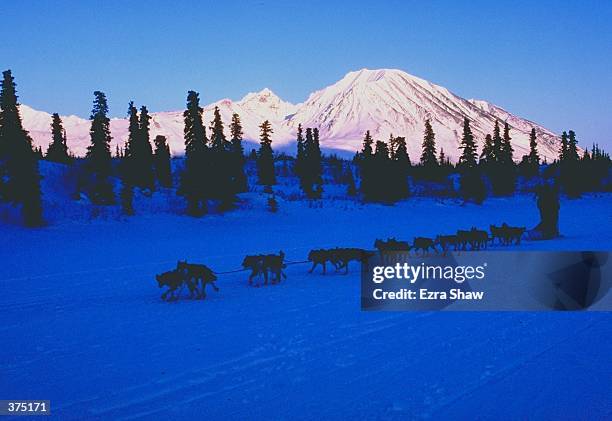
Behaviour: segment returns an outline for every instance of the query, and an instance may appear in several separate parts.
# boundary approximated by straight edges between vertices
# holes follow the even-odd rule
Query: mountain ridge
[[[463,118],[468,116],[480,150],[486,133],[491,133],[496,120],[509,122],[516,160],[529,151],[528,137],[532,127],[537,131],[540,156],[553,160],[557,155],[560,139],[553,132],[534,122],[517,116],[488,101],[462,98],[446,88],[397,69],[362,69],[348,73],[336,83],[311,93],[303,103],[293,104],[283,100],[268,88],[247,94],[238,101],[225,98],[204,106],[204,121],[208,124],[212,120],[214,107],[218,105],[228,135],[232,113],[240,114],[246,141],[257,142],[261,121],[269,119],[274,130],[273,139],[275,149],[294,153],[297,126],[320,128],[321,148],[351,154],[360,149],[364,133],[368,129],[376,139],[386,141],[391,134],[406,137],[409,154],[413,162],[419,159],[425,119],[429,118],[436,134],[437,145],[452,161],[456,161],[460,153],[458,148],[462,132]],[[180,155],[184,152],[182,111],[152,112],[151,139],[160,134],[167,136],[173,155]],[[21,104],[24,127],[29,130],[36,146],[46,148],[51,139],[50,130],[51,114]],[[68,146],[78,156],[83,156],[89,143],[89,121],[72,115],[62,117],[67,134]],[[124,143],[127,138],[128,119],[111,118],[112,149]]]

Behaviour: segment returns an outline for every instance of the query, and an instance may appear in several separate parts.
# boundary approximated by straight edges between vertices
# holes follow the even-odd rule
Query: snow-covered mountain
[[[536,124],[512,115],[501,108],[483,101],[466,100],[457,96],[445,88],[398,70],[362,70],[350,73],[333,85],[311,94],[309,98],[286,123],[295,128],[299,122],[304,126],[319,127],[324,145],[330,148],[354,150],[359,147],[365,131],[369,129],[376,139],[387,140],[390,134],[407,137],[409,154],[413,160],[419,159],[425,119],[430,119],[435,133],[438,150],[443,149],[454,161],[459,155],[458,145],[461,139],[463,120],[466,115],[471,121],[471,126],[477,140],[481,145],[486,134],[491,133],[496,119],[507,121],[511,125],[514,149],[518,158],[529,151],[528,134],[535,127],[541,144],[540,153],[551,158],[557,155],[558,147],[554,146],[557,141],[555,134]]]
[[[266,119],[274,122],[275,135],[286,142],[293,137],[289,127],[282,126],[277,122],[282,122],[286,116],[295,112],[295,105],[283,101],[267,88],[259,92],[247,94],[242,100],[235,102],[229,99],[223,99],[204,107],[204,122],[212,122],[215,105],[219,107],[222,119],[228,127],[234,113],[239,113],[246,139],[259,139],[259,125]],[[184,153],[183,127],[184,129],[183,110],[178,111],[160,112],[151,113],[151,139],[159,134],[167,136],[173,156]],[[42,146],[44,151],[50,141],[51,114],[33,109],[22,104],[20,109],[23,122],[37,146]],[[67,134],[67,142],[71,151],[78,156],[83,156],[90,142],[89,132],[90,128],[90,121],[76,116],[61,117]],[[128,120],[121,118],[113,118],[110,123],[112,136],[111,149],[113,151],[117,145],[123,145],[128,137]],[[229,138],[229,127],[226,134]]]
[[[322,147],[331,150],[355,151],[361,148],[364,131],[370,130],[375,139],[387,140],[390,134],[407,137],[409,154],[414,161],[419,158],[425,119],[431,119],[436,136],[438,149],[443,148],[446,155],[455,160],[459,154],[458,146],[462,130],[463,118],[467,116],[471,120],[474,133],[480,147],[486,134],[491,133],[496,119],[510,123],[512,140],[517,160],[528,151],[528,134],[535,127],[538,137],[540,154],[551,159],[557,156],[559,137],[536,123],[516,116],[497,106],[482,100],[466,100],[454,94],[447,89],[399,70],[390,69],[376,70],[363,69],[348,74],[337,83],[311,94],[305,102],[295,105],[282,100],[268,89],[248,94],[239,101],[224,99],[204,107],[204,121],[211,122],[214,107],[218,105],[224,122],[229,125],[233,113],[238,113],[242,120],[245,140],[256,140],[259,135],[259,126],[263,120],[270,120],[274,129],[273,146],[277,149],[292,151],[298,123],[305,127],[319,127]],[[184,151],[183,138],[183,120],[182,111],[152,113],[151,135],[163,134],[168,137],[173,154],[180,154]],[[22,105],[21,110],[25,127],[29,130],[36,144],[46,148],[50,140],[51,115]],[[63,117],[70,149],[77,155],[83,155],[89,142],[89,121],[75,116]],[[111,119],[111,130],[113,137],[112,147],[126,142],[128,125],[126,119]]]

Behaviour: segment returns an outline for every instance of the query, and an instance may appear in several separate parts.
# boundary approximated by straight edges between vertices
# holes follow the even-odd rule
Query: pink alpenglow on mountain
[[[516,116],[497,106],[485,101],[461,98],[445,88],[399,70],[390,69],[374,70],[362,69],[348,74],[334,84],[311,94],[305,102],[296,105],[283,101],[268,88],[256,93],[250,93],[238,101],[223,99],[204,107],[204,122],[212,121],[214,107],[218,105],[223,121],[229,129],[232,113],[239,113],[242,122],[245,140],[259,141],[259,124],[268,119],[274,129],[273,148],[294,153],[297,125],[319,128],[322,147],[327,150],[344,151],[348,154],[360,150],[365,130],[370,130],[375,139],[386,141],[391,134],[407,138],[409,156],[414,162],[420,155],[425,120],[430,119],[435,132],[438,151],[443,148],[445,153],[453,162],[461,155],[458,147],[461,139],[463,119],[468,117],[480,149],[487,133],[491,133],[496,119],[503,123],[507,121],[511,127],[512,143],[517,161],[529,151],[529,133],[533,127],[537,130],[539,154],[551,161],[558,155],[560,139],[556,134],[533,122]],[[173,156],[184,153],[183,127],[183,110],[152,113],[151,138],[159,134],[167,136]],[[21,110],[25,128],[29,130],[36,146],[42,146],[44,151],[51,140],[50,130],[51,114],[22,105]],[[78,156],[83,156],[89,143],[89,121],[72,115],[62,117],[67,134],[69,149]],[[123,145],[128,137],[128,124],[127,119],[111,119],[112,151],[117,144]]]

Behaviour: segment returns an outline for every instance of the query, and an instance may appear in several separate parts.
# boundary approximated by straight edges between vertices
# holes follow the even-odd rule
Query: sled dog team
[[[394,238],[390,238],[385,241],[377,239],[373,246],[381,253],[392,251],[409,253],[413,250],[416,256],[420,252],[423,257],[431,251],[437,253],[441,252],[445,255],[452,247],[454,251],[477,250],[485,249],[489,243],[494,244],[496,240],[502,245],[520,244],[521,238],[526,231],[526,227],[513,227],[504,223],[500,226],[490,225],[491,237],[488,232],[473,227],[469,230],[458,230],[456,234],[446,235],[438,235],[434,239],[426,237],[415,237],[412,244],[405,241],[399,241]],[[189,263],[185,261],[179,261],[175,269],[155,276],[159,287],[169,287],[160,297],[165,300],[170,301],[178,299],[178,295],[184,285],[188,288],[191,298],[205,299],[206,295],[206,285],[210,284],[215,291],[219,290],[215,283],[217,277],[213,271],[205,265]],[[283,271],[286,266],[284,261],[285,253],[281,251],[277,254],[246,255],[242,263],[242,268],[252,271],[248,278],[249,285],[253,285],[253,279],[263,277],[265,286],[269,281],[273,284],[280,283],[286,276]],[[375,253],[358,248],[341,248],[337,247],[330,249],[314,249],[309,252],[308,261],[313,263],[309,273],[313,272],[320,264],[325,275],[328,262],[337,270],[344,269],[346,275],[350,261],[364,262]]]
[[[500,245],[520,244],[521,239],[526,230],[526,227],[513,227],[504,223],[500,226],[490,225],[491,237],[487,231],[477,229],[473,227],[469,230],[458,230],[455,234],[447,235],[437,235],[434,239],[426,237],[416,237],[411,246],[408,242],[402,241],[398,241],[394,238],[390,238],[386,241],[378,239],[375,241],[374,246],[379,252],[392,251],[398,251],[407,252],[414,251],[417,256],[420,249],[422,255],[427,254],[430,250],[436,253],[441,251],[444,255],[452,247],[454,251],[463,251],[468,250],[468,245],[470,250],[481,250],[486,248],[489,244],[494,244],[497,239]]]

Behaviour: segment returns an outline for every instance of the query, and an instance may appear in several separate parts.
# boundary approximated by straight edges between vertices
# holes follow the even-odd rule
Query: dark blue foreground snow
[[[461,418],[603,419],[612,417],[612,314],[606,313],[365,313],[360,311],[358,266],[351,266],[351,274],[307,274],[308,265],[289,265],[285,283],[264,288],[248,288],[245,273],[219,276],[220,293],[209,290],[206,301],[162,302],[153,275],[173,267],[179,258],[205,263],[217,271],[238,269],[245,253],[286,251],[289,261],[304,260],[310,248],[338,246],[371,247],[374,239],[390,236],[405,239],[505,221],[511,224],[533,226],[537,221],[537,208],[530,197],[488,200],[482,207],[425,199],[412,199],[394,207],[357,205],[342,201],[326,203],[323,208],[311,208],[300,202],[282,203],[279,214],[268,214],[260,203],[252,203],[253,209],[197,219],[169,215],[143,216],[125,221],[66,222],[35,231],[3,226],[0,274],[0,399],[50,399],[55,419],[223,419],[308,419],[335,418],[405,419],[410,417]],[[565,237],[554,241],[522,244],[523,249],[612,249],[612,195],[562,202],[560,227]]]

